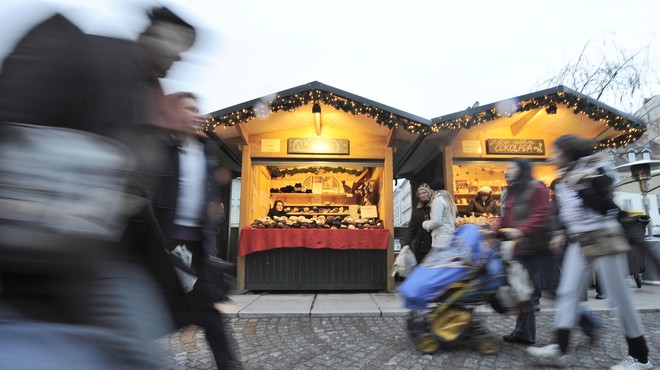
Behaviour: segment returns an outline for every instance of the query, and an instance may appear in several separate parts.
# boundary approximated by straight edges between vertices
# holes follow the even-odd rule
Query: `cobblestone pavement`
[[[240,350],[243,365],[245,369],[471,369],[543,369],[524,354],[525,346],[502,343],[500,352],[496,355],[481,355],[475,343],[463,342],[432,355],[425,355],[416,350],[406,332],[404,317],[270,317],[255,319],[226,319],[227,323]],[[606,369],[621,360],[628,353],[625,340],[615,317],[608,311],[601,314],[607,323],[597,340],[591,347],[587,337],[577,330],[572,334],[570,369]],[[215,365],[201,330],[195,327],[188,327],[158,341],[169,351],[164,356],[168,370],[191,369],[214,369]],[[650,350],[650,359],[655,366],[660,366],[660,312],[647,312],[642,314]],[[477,318],[488,327],[498,340],[513,328],[516,317],[494,314],[477,314]],[[553,312],[539,312],[537,316],[537,345],[548,344],[552,337]]]

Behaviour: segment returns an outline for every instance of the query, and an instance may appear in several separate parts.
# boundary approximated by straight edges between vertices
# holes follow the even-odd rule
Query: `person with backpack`
[[[554,141],[553,154],[548,160],[559,167],[561,178],[555,188],[560,223],[565,228],[553,237],[550,244],[552,250],[558,250],[566,244],[566,248],[559,285],[556,296],[556,308],[555,321],[556,335],[553,343],[543,347],[528,347],[527,354],[549,365],[567,366],[567,354],[571,329],[580,321],[580,312],[578,304],[580,297],[594,270],[607,297],[608,304],[617,315],[628,345],[628,356],[609,369],[653,369],[648,357],[648,349],[640,316],[633,303],[634,299],[625,280],[628,271],[625,252],[630,249],[618,218],[620,211],[613,201],[613,178],[608,174],[611,168],[606,158],[598,153],[594,154],[595,143],[591,140],[571,135],[562,135]]]
[[[528,271],[535,290],[531,301],[522,307],[517,317],[515,329],[508,335],[504,335],[503,340],[510,343],[534,344],[536,332],[535,323],[535,300],[540,299],[540,274],[549,256],[549,242],[550,238],[548,221],[551,215],[549,190],[544,184],[532,177],[530,160],[523,158],[515,158],[508,164],[504,175],[508,185],[506,189],[502,207],[502,217],[500,229],[508,239],[520,239],[513,250],[514,258]]]

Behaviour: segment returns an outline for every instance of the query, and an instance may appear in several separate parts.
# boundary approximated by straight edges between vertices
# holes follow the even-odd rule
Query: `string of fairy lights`
[[[612,148],[625,145],[639,138],[645,132],[645,127],[625,117],[612,112],[598,105],[590,103],[588,99],[565,93],[561,91],[513,103],[504,109],[493,108],[475,113],[439,121],[429,125],[405,118],[371,105],[336,95],[332,93],[318,89],[311,89],[285,96],[278,95],[270,101],[253,107],[245,108],[220,116],[212,116],[207,119],[204,126],[205,131],[213,130],[220,126],[233,126],[240,123],[245,123],[253,119],[281,111],[292,112],[305,105],[312,103],[322,103],[337,110],[356,115],[364,115],[373,119],[380,125],[391,129],[401,127],[414,134],[427,135],[445,130],[454,130],[476,126],[497,119],[539,108],[556,109],[557,105],[563,105],[572,110],[574,114],[583,114],[593,121],[602,122],[623,134],[598,142],[598,149]]]
[[[509,117],[515,114],[539,108],[556,109],[557,105],[562,104],[572,110],[574,114],[584,114],[591,120],[604,123],[618,131],[622,131],[624,134],[598,142],[597,149],[611,148],[625,145],[639,138],[645,132],[645,127],[627,118],[607,110],[595,104],[590,103],[588,99],[560,92],[549,94],[523,101],[512,103],[510,107],[506,107],[501,110],[494,108],[476,113],[437,122],[432,125],[432,132],[438,132],[445,130],[453,130],[473,127],[503,117]]]
[[[429,133],[431,129],[428,125],[405,118],[365,103],[341,97],[329,92],[318,89],[314,89],[286,96],[278,96],[266,104],[260,105],[255,109],[251,107],[238,110],[222,116],[212,116],[206,120],[204,130],[210,130],[222,126],[233,126],[239,123],[244,123],[268,113],[259,110],[269,106],[269,113],[275,113],[281,111],[291,112],[305,105],[312,103],[322,103],[332,107],[337,110],[356,115],[363,115],[372,118],[380,125],[390,128],[402,127],[412,133],[425,135]]]

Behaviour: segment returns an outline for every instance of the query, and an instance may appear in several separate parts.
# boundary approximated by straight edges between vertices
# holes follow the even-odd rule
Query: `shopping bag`
[[[394,262],[392,269],[392,276],[398,275],[402,277],[407,277],[417,264],[417,262],[413,252],[410,249],[408,244],[401,249]]]

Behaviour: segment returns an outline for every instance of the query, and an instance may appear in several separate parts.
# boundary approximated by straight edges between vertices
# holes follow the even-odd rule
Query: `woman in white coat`
[[[430,203],[430,218],[422,223],[422,227],[431,233],[432,240],[431,247],[435,249],[444,250],[449,249],[454,234],[457,208],[452,196],[445,189],[445,181],[441,178],[437,178],[428,185],[434,191]]]

